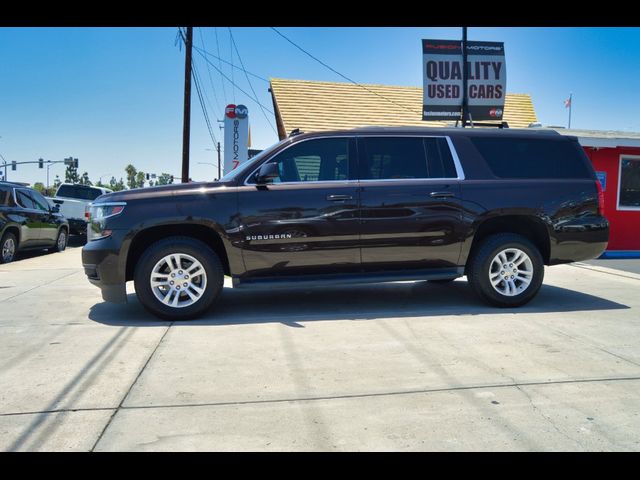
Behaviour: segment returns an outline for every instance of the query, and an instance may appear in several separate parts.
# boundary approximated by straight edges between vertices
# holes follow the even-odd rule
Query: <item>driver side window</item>
[[[310,182],[345,180],[349,180],[349,171],[348,138],[327,138],[303,141],[283,151],[269,162],[278,164],[279,177],[273,179],[273,183]]]

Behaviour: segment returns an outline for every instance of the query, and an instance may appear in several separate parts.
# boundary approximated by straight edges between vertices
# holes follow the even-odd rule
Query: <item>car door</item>
[[[266,161],[277,163],[280,176],[266,186],[256,186],[255,172],[249,176],[239,193],[239,224],[243,233],[241,246],[246,270],[245,276],[338,273],[356,272],[360,267],[358,203],[358,189],[355,168],[355,139],[346,136],[303,139],[295,142]]]
[[[50,203],[38,192],[34,190],[30,190],[28,193],[34,203],[36,209],[40,211],[41,215],[40,234],[40,241],[49,245],[53,245],[57,240],[58,228],[59,222],[52,212]]]
[[[42,224],[44,220],[42,211],[36,207],[36,204],[30,195],[28,189],[14,189],[16,203],[18,207],[15,212],[16,216],[15,220],[20,226],[20,248],[27,248],[40,246],[46,243],[41,237]]]
[[[464,177],[460,166],[454,159],[448,139],[444,137],[398,136],[361,136],[358,140],[360,184],[362,265],[365,271],[387,271],[413,269],[451,268],[458,264],[463,236],[461,193],[460,179]]]

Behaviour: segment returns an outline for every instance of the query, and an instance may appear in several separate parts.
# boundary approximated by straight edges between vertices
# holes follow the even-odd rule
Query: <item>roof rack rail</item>
[[[289,138],[299,135],[303,133],[299,128],[295,128],[297,129],[292,130],[289,135]]]
[[[504,121],[503,121],[499,123],[495,123],[478,122],[474,122],[462,126],[469,126],[473,127],[477,126],[486,127],[496,127],[500,129],[509,128],[508,122]]]

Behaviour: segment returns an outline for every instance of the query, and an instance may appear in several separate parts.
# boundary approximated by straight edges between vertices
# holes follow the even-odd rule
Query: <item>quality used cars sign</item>
[[[461,118],[463,98],[463,68],[462,41],[434,40],[422,40],[424,85],[423,102],[423,120],[456,120]],[[467,88],[469,111],[472,120],[502,120],[506,90],[506,68],[503,42],[467,41]]]

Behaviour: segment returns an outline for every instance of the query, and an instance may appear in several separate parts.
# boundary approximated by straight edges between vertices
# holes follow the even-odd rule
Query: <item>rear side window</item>
[[[452,157],[445,138],[394,137],[362,138],[362,144],[364,148],[364,160],[360,166],[360,178],[365,180],[402,179],[453,178],[457,176]]]
[[[471,140],[485,160],[495,176],[503,178],[533,178],[540,179],[547,178],[551,179],[566,178],[594,178],[584,157],[585,153],[577,142],[556,140],[516,138],[476,137]]]

